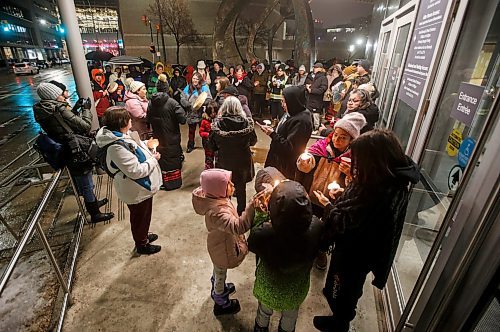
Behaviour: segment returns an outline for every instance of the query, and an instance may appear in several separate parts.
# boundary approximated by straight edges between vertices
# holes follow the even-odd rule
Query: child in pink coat
[[[251,227],[255,212],[252,204],[247,205],[246,209],[240,217],[231,201],[231,197],[234,192],[234,185],[231,181],[231,172],[223,169],[213,168],[202,172],[200,178],[201,186],[194,190],[192,196],[192,203],[196,213],[205,216],[205,221],[208,231],[207,248],[214,267],[213,271],[211,296],[214,301],[214,315],[234,314],[240,311],[240,306],[237,299],[229,299],[229,295],[235,292],[235,286],[231,283],[225,283],[227,270],[239,266],[247,254],[248,250],[246,239],[244,235]]]

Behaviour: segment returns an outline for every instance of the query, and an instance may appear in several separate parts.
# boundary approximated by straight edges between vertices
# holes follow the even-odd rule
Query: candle
[[[153,144],[152,153],[155,154],[156,154],[156,149],[158,144]]]
[[[350,165],[351,163],[351,158],[347,157],[341,157],[341,162],[342,162],[346,163]]]
[[[269,126],[270,125],[273,123],[269,120],[264,120],[263,122],[264,124]]]
[[[274,184],[274,188],[275,187],[279,185],[281,181],[279,180],[275,180]]]
[[[331,190],[335,190],[340,189],[340,185],[335,181],[333,182],[328,185],[328,189]]]
[[[300,159],[305,161],[310,159],[313,156],[306,150],[305,152],[300,155]]]

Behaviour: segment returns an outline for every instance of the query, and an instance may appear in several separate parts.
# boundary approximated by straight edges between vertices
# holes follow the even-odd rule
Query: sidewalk
[[[251,252],[238,268],[228,271],[228,281],[235,283],[237,291],[232,297],[239,299],[242,309],[238,314],[217,319],[213,314],[213,302],[210,296],[210,280],[212,266],[206,247],[206,230],[203,216],[195,215],[191,203],[191,191],[199,185],[199,177],[204,165],[203,149],[199,148],[187,155],[183,170],[183,188],[170,192],[161,191],[154,197],[153,218],[150,230],[158,234],[160,238],[154,243],[162,246],[162,252],[151,256],[132,257],[133,241],[131,236],[127,207],[125,220],[120,221],[114,220],[108,225],[99,224],[95,229],[85,228],[72,295],[75,303],[68,310],[63,331],[253,331],[257,302],[252,293],[255,267],[255,256]],[[321,292],[327,272],[313,268],[309,295],[300,310],[296,331],[315,331],[312,321],[314,315],[325,315],[331,313]],[[355,331],[378,331],[371,276],[367,277],[363,296],[358,305],[358,314],[351,329]],[[267,148],[270,140],[257,129],[259,140],[258,147]],[[277,331],[279,318],[275,313],[270,326],[271,331]],[[254,194],[253,182],[247,185],[247,198]],[[113,195],[113,206],[116,214],[116,195]],[[183,127],[183,149],[187,139]],[[256,162],[256,171],[264,166]],[[197,147],[202,145],[197,140]]]

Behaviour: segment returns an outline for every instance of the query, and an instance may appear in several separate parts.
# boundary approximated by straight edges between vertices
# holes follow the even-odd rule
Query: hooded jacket
[[[254,94],[258,95],[262,95],[266,94],[267,90],[267,84],[269,77],[269,73],[268,71],[264,69],[260,74],[257,70],[254,74],[252,78],[252,82],[254,86]],[[256,86],[255,87],[255,82],[259,82],[260,83]]]
[[[125,96],[125,106],[127,110],[130,114],[132,119],[132,131],[138,131],[140,138],[144,133],[148,132],[147,114],[148,106],[148,101],[146,98],[142,99],[136,94],[130,91],[126,91]]]
[[[375,277],[372,284],[381,290],[385,286],[396,252],[404,223],[409,197],[408,185],[417,183],[421,178],[416,164],[407,156],[407,166],[393,170],[395,177],[386,183],[374,189],[369,190],[353,183],[347,187],[344,193],[332,204],[327,205],[324,217],[325,225],[325,240],[330,244],[334,244],[333,256],[338,257],[338,264],[337,269],[356,269],[356,271],[372,271]]]
[[[125,134],[108,130],[106,127],[102,127],[98,132],[96,136],[97,145],[101,148],[117,140],[122,140],[130,145],[128,149],[121,145],[117,144],[110,145],[107,149],[106,160],[107,166],[110,171],[115,172],[120,171],[115,175],[113,182],[118,196],[125,204],[138,204],[151,197],[158,191],[162,183],[161,170],[159,164],[145,144],[139,137],[136,132]]]
[[[96,111],[98,118],[102,117],[107,108],[111,107],[110,101],[108,95],[103,95],[106,90],[107,86],[104,81],[104,74],[103,74],[101,83],[96,82],[96,75],[103,72],[99,69],[93,69],[91,72],[92,80],[91,84],[92,86],[94,102],[95,102]]]
[[[240,217],[236,209],[229,198],[214,198],[206,197],[200,186],[192,192],[192,202],[194,209],[197,214],[205,216],[205,223],[208,231],[207,244],[207,248],[211,259],[214,265],[221,268],[234,268],[240,265],[248,252],[248,248],[244,233],[250,229],[255,213],[253,207],[250,203]]]
[[[209,148],[213,151],[219,151],[215,166],[219,168],[225,169],[233,172],[232,178],[234,183],[246,183],[252,181],[255,174],[252,153],[250,147],[256,144],[257,138],[254,128],[254,121],[250,118],[246,118],[239,115],[230,115],[226,114],[212,122],[211,131],[209,138]]]
[[[159,143],[157,150],[161,155],[159,163],[163,171],[171,171],[181,169],[182,163],[182,155],[180,125],[186,123],[186,118],[184,109],[172,98],[166,93],[157,93],[152,95],[147,114],[147,121],[151,124],[153,131],[153,137],[159,139]]]
[[[311,114],[305,107],[305,88],[302,86],[292,86],[286,88],[283,93],[287,106],[288,114],[291,116],[270,135],[271,139],[270,148],[265,163],[265,167],[272,166],[276,168],[281,172],[289,179],[294,179],[296,167],[296,161],[300,154],[304,152],[308,141],[312,132],[312,125]]]
[[[304,300],[307,295],[309,288],[310,271],[314,260],[317,254],[322,230],[322,224],[319,219],[313,217],[311,204],[304,188],[298,183],[294,181],[284,181],[275,188],[269,200],[269,209],[271,222],[266,222],[262,226],[253,228],[248,240],[249,250],[253,252],[259,257],[254,288],[254,294],[258,300],[270,308],[281,311],[297,309]]]

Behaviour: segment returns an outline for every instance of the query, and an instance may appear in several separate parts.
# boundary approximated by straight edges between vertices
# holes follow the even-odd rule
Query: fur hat
[[[352,112],[354,113],[349,113],[335,123],[334,128],[340,128],[348,132],[352,139],[355,139],[360,136],[360,131],[367,123],[365,118],[362,114],[357,112]]]
[[[305,72],[306,71],[306,67],[303,65],[299,66],[299,69],[297,70],[301,71],[301,70]]]
[[[55,100],[60,96],[63,94],[63,90],[57,86],[51,83],[42,83],[38,86],[37,91],[37,93],[41,100]]]
[[[201,60],[197,62],[197,68],[200,69],[205,69],[206,67],[206,65],[204,61],[202,60]]]
[[[215,198],[221,198],[226,197],[227,193],[227,186],[232,176],[232,172],[222,169],[215,168],[211,169],[205,170],[200,174],[200,182],[203,193],[208,197]]]
[[[133,93],[135,93],[144,86],[145,86],[145,84],[139,81],[135,81],[134,79],[134,81],[130,83],[130,91]]]

